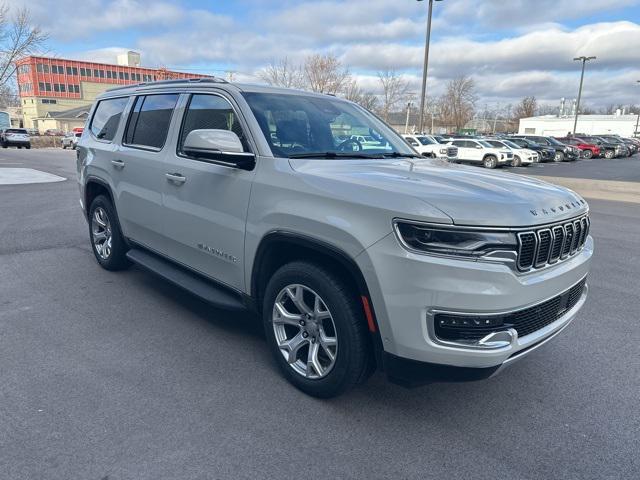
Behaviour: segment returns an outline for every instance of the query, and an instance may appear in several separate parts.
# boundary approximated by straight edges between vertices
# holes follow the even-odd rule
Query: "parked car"
[[[458,154],[458,149],[455,147],[441,144],[433,137],[429,135],[414,135],[404,134],[403,137],[417,152],[426,157],[446,159],[450,161],[456,161]]]
[[[511,163],[513,159],[513,155],[512,151],[505,147],[499,148],[495,148],[490,144],[483,140],[462,138],[458,138],[448,142],[448,145],[452,145],[458,148],[458,161],[469,163],[480,163],[486,168],[494,168]]]
[[[587,277],[593,252],[587,202],[573,191],[535,179],[498,174],[420,157],[392,128],[360,106],[333,96],[261,86],[238,85],[212,79],[150,83],[116,88],[99,95],[89,115],[88,130],[78,142],[77,166],[80,202],[88,222],[87,232],[95,259],[105,270],[122,270],[134,262],[215,305],[229,309],[250,309],[262,317],[266,341],[282,374],[301,391],[320,397],[332,397],[365,380],[378,367],[393,381],[408,386],[437,381],[479,380],[495,375],[501,367],[524,357],[565,329],[587,300]],[[381,147],[367,150],[350,138],[337,144],[331,127],[337,122],[348,128],[370,131]],[[496,157],[487,166],[511,159],[482,140],[463,140]],[[230,364],[243,361],[245,353],[238,349]]]
[[[0,133],[0,144],[2,148],[6,148],[10,146],[14,146],[18,148],[23,148],[30,149],[31,147],[30,137],[26,129],[22,128],[9,128],[3,129]]]
[[[604,158],[609,159],[620,157],[628,156],[628,148],[624,145],[620,143],[615,143],[605,139],[595,136],[577,135],[574,137],[585,142],[595,144],[599,147]]]
[[[588,159],[592,158],[596,158],[601,155],[601,151],[600,147],[596,144],[591,143],[587,143],[579,138],[573,137],[564,137],[558,138],[556,137],[557,140],[567,145],[572,145],[580,149],[582,158]]]
[[[616,135],[599,135],[599,137],[603,139],[612,143],[625,145],[628,150],[628,155],[625,156],[631,156],[635,154],[638,150],[637,145],[633,142],[627,139],[620,137]]]
[[[580,158],[580,151],[576,146],[566,145],[560,142],[553,137],[548,136],[530,135],[517,135],[520,137],[536,142],[537,144],[549,147],[555,149],[554,162],[570,161],[574,161]]]
[[[64,149],[70,148],[74,150],[76,149],[78,141],[81,138],[82,134],[81,132],[71,132],[64,136],[61,141],[62,147]]]
[[[494,147],[500,149],[505,148],[509,150],[513,153],[513,159],[510,164],[515,167],[526,166],[530,164],[539,162],[539,155],[536,151],[528,149],[506,139],[485,138],[485,141]]]
[[[556,149],[545,146],[540,145],[535,142],[526,139],[521,137],[516,137],[510,136],[505,138],[523,148],[524,148],[538,152],[539,156],[539,161],[544,162],[553,161],[555,157]]]
[[[61,130],[57,129],[46,129],[43,135],[46,136],[64,136],[65,134],[65,132]]]

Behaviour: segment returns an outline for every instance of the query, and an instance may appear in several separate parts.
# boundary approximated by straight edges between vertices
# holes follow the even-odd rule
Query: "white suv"
[[[402,136],[416,151],[424,156],[432,158],[439,158],[454,161],[457,159],[458,152],[458,148],[448,145],[440,144],[435,138],[429,135],[419,135],[403,134]]]
[[[321,397],[334,396],[363,381],[377,368],[402,385],[484,379],[528,354],[563,330],[576,316],[587,296],[586,279],[593,251],[586,201],[570,190],[525,177],[483,171],[419,156],[395,131],[357,104],[326,95],[206,79],[168,81],[117,88],[99,95],[77,148],[77,167],[80,201],[89,224],[88,232],[95,258],[104,269],[119,270],[135,263],[223,309],[251,309],[262,317],[268,345],[285,378],[303,391]],[[372,138],[367,149],[357,137],[365,133]]]
[[[472,163],[481,163],[484,167],[492,169],[504,165],[510,164],[513,159],[513,153],[505,147],[499,148],[494,147],[484,140],[460,138],[457,138],[447,143],[458,148],[458,161]]]
[[[539,163],[539,155],[536,151],[522,147],[519,145],[506,139],[498,139],[488,138],[484,140],[495,148],[510,150],[513,154],[511,165],[515,167],[527,166],[533,163]]]

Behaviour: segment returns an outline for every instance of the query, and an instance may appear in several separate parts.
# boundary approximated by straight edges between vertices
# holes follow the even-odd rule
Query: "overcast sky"
[[[133,0],[10,0],[9,5],[27,5],[36,21],[50,34],[49,50],[56,56],[89,59],[111,63],[120,51],[132,49],[142,52],[142,64],[223,75],[225,70],[234,70],[239,80],[256,82],[255,71],[270,61],[285,56],[297,61],[310,53],[333,53],[370,89],[377,90],[376,71],[388,68],[398,69],[410,80],[412,90],[419,91],[426,21],[427,1],[395,0],[305,1],[299,0],[155,1]],[[471,75],[476,81],[481,104],[514,103],[523,96],[534,95],[544,102],[558,104],[561,97],[576,97],[579,79],[579,64],[571,59],[579,55],[598,56],[597,60],[588,64],[583,101],[593,107],[640,101],[640,18],[640,0],[445,0],[435,4],[432,40],[429,91],[439,94],[447,80],[461,74]]]

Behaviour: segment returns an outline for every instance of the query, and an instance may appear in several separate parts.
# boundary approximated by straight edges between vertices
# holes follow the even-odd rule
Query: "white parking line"
[[[0,185],[17,185],[22,184],[45,183],[66,181],[66,178],[37,170],[28,168],[4,168],[0,167]]]

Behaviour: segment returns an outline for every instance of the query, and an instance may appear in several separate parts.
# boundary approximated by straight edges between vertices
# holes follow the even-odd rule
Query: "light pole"
[[[577,61],[582,61],[582,67],[580,83],[579,90],[576,107],[574,125],[573,132],[574,136],[576,132],[581,97],[583,84],[584,75],[586,62],[591,60],[595,60],[597,58],[594,56],[587,57],[583,56],[577,57],[572,60]]]
[[[410,100],[407,105],[407,110],[405,126],[404,133],[406,134],[408,133],[408,129],[410,117],[410,113],[412,105],[412,103]]]
[[[429,0],[428,13],[426,37],[423,70],[423,77],[420,103],[419,122],[419,133],[423,133],[424,127],[424,109],[426,98],[426,91],[427,77],[429,54],[431,27],[433,4],[433,0]],[[416,0],[419,2],[424,0]],[[436,1],[443,1],[441,0],[435,0]]]
[[[636,126],[634,134],[634,137],[637,137],[638,133],[638,130],[640,122],[640,110],[638,113],[637,119]],[[640,83],[640,80],[637,80],[637,83]]]

